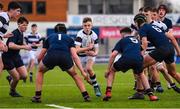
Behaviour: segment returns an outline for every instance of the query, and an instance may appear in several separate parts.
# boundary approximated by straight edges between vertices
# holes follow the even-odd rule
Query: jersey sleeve
[[[145,25],[139,29],[139,35],[142,39],[142,37],[147,37],[147,31],[148,29],[146,25]]]
[[[69,47],[72,48],[70,47],[75,47],[75,44],[73,39],[71,37],[70,40]]]
[[[49,41],[48,43],[49,38],[45,39],[45,41],[43,43],[43,48],[44,48],[48,49],[49,47]]]
[[[122,40],[118,41],[118,44],[117,42],[114,48],[113,48],[112,52],[115,51],[119,51],[117,52],[121,53],[121,41]]]
[[[75,42],[75,45],[81,46],[82,44],[82,38],[80,33],[79,31],[75,39],[75,40],[74,44]]]
[[[0,36],[2,37],[5,33],[6,31],[3,27],[3,26],[6,22],[6,19],[4,17],[0,16]]]
[[[93,38],[94,42],[94,47],[97,48],[99,47],[99,40],[97,34],[94,33],[94,40]]]

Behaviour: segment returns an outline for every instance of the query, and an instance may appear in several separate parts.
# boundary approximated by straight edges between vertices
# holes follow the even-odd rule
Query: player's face
[[[159,9],[158,12],[160,18],[162,18],[166,15],[166,11],[163,9]]]
[[[17,25],[19,26],[19,30],[22,32],[25,32],[27,29],[28,24],[26,22],[22,22],[24,23]]]
[[[34,34],[37,30],[37,27],[35,26],[31,28],[31,29]]]
[[[151,15],[152,20],[158,21],[156,20],[158,20],[158,16],[159,17],[157,12],[152,12],[152,17]]]
[[[83,28],[85,33],[89,34],[92,28],[92,22],[88,21],[89,22],[83,23]]]
[[[21,13],[21,9],[19,8],[17,9],[11,10],[12,14],[12,16],[10,17],[14,18],[18,17]]]
[[[143,12],[143,13],[147,18],[147,22],[150,23],[152,19],[151,18],[151,11],[147,11],[149,12]]]

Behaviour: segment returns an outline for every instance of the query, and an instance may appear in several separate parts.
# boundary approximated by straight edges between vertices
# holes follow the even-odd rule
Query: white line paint
[[[74,108],[66,107],[62,106],[53,104],[46,104],[46,106],[53,107],[60,109],[72,109]]]
[[[43,85],[43,87],[76,87],[76,85],[74,84],[47,84]],[[18,85],[18,87],[33,87],[36,85],[32,85],[22,84],[23,85]],[[113,86],[117,86],[115,85],[120,86],[124,86],[124,84],[120,83],[114,83]],[[4,87],[5,88],[10,86],[8,85],[0,85],[0,87]],[[99,84],[102,86],[106,86],[106,84]],[[127,84],[125,85],[129,85],[131,84]],[[88,83],[87,85],[89,85]],[[86,85],[86,84],[85,83],[85,85]]]

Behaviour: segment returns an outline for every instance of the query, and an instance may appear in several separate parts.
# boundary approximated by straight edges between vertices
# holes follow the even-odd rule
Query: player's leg
[[[85,86],[82,79],[79,77],[75,70],[74,66],[72,66],[68,71],[67,69],[68,74],[72,77],[80,91],[83,97],[86,102],[91,100],[90,99],[90,98],[88,93],[85,88]]]
[[[16,88],[18,83],[20,79],[20,76],[16,69],[17,68],[12,68],[14,69],[8,70],[8,71],[10,75],[12,78],[12,80],[10,82],[10,91],[9,95],[11,95],[13,97],[21,97],[21,96],[18,92],[17,94]]]
[[[4,65],[2,60],[1,53],[0,54],[0,78],[3,70]]]
[[[164,92],[164,91],[161,85],[159,72],[158,71],[156,67],[156,64],[152,65],[150,68],[150,72],[152,75],[152,86],[151,87],[156,90],[156,91],[161,93]]]
[[[140,81],[141,81],[143,86],[145,90],[145,93],[150,97],[148,98],[152,101],[154,101],[158,100],[158,97],[153,95],[153,90],[151,89],[147,78],[144,74],[145,73],[138,73],[140,74],[136,74],[138,75],[138,79],[140,79]]]
[[[157,68],[163,75],[166,80],[170,86],[170,89],[172,87],[174,91],[178,92],[179,94],[180,92],[180,88],[177,87],[172,78],[168,73],[168,72],[165,66],[163,65],[165,64],[160,64],[162,65],[157,66]],[[168,87],[169,89],[169,86]]]
[[[25,66],[23,64],[23,66],[16,68],[16,69],[20,76],[20,79],[25,80],[27,79],[27,70]]]
[[[169,74],[179,83],[180,83],[180,74],[176,72],[176,67],[175,62],[174,62],[170,64],[166,64],[167,69]]]
[[[100,87],[97,81],[96,76],[94,72],[93,67],[95,59],[94,57],[88,57],[87,60],[86,69],[90,77],[92,84],[93,85],[96,96],[100,97],[101,96],[101,92]]]
[[[115,71],[114,67],[111,67],[111,68],[110,72],[106,72],[106,74],[105,75],[107,84],[106,89],[105,95],[103,99],[103,101],[108,101],[111,97],[112,96],[111,93],[112,88],[115,76],[116,69]]]
[[[48,71],[48,68],[46,68],[42,61],[39,63],[38,73],[37,71],[36,80],[36,88],[35,95],[32,99],[31,98],[32,102],[36,102],[37,103],[41,102],[41,97],[42,89],[43,81],[44,73]]]
[[[148,54],[144,56],[143,67],[144,68],[145,68],[156,63],[157,61],[154,59]]]
[[[30,51],[29,53],[29,57],[30,59],[28,64],[28,68],[27,69],[29,73],[30,82],[33,82],[33,70],[35,63],[35,51]]]

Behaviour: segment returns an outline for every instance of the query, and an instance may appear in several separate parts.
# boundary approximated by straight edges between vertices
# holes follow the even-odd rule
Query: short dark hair
[[[31,27],[37,27],[37,24],[32,24]]]
[[[61,32],[66,33],[67,31],[65,24],[61,23],[58,23],[54,28],[54,30],[57,34],[57,32]]]
[[[121,29],[120,32],[121,33],[131,33],[132,31],[129,27],[125,27]]]
[[[145,15],[140,13],[141,14],[137,14],[134,18],[134,22],[138,24],[138,26],[139,28],[141,24],[147,22],[147,19]]]
[[[22,9],[21,5],[17,2],[13,1],[11,1],[8,5],[8,11],[12,9],[18,9],[18,8]]]
[[[83,23],[85,23],[89,21],[90,22],[92,22],[92,19],[90,17],[86,17],[83,19]]]
[[[1,2],[0,4],[0,10],[4,9],[3,8],[3,4]]]
[[[30,22],[26,19],[28,18],[26,18],[22,16],[18,18],[17,23],[20,24],[21,24],[25,22],[28,24]]]
[[[143,11],[145,12],[152,11],[152,8],[148,6],[146,7],[144,7]]]
[[[166,5],[163,4],[159,5],[158,10],[159,11],[160,9],[164,9],[166,12],[167,13],[168,13],[168,9]]]
[[[158,9],[154,7],[153,9],[152,7],[152,12],[158,12]]]

